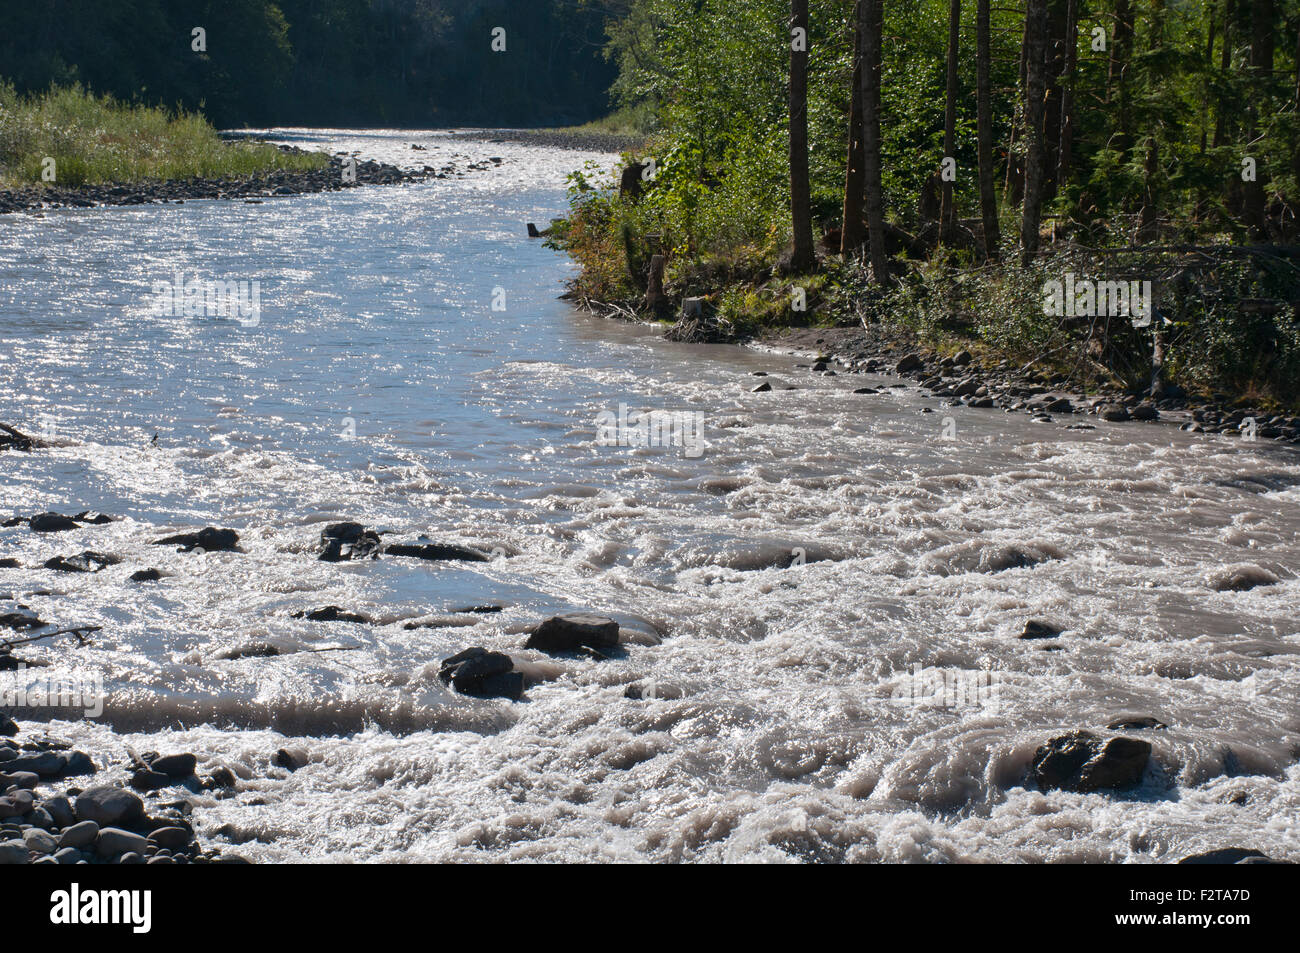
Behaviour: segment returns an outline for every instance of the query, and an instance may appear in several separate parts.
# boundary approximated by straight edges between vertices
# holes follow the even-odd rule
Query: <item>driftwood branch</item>
[[[82,625],[62,628],[49,632],[18,639],[8,640],[0,640],[0,650],[6,650],[12,647],[66,634],[73,634],[77,639],[80,646],[90,644],[87,634],[103,630],[101,625]]]

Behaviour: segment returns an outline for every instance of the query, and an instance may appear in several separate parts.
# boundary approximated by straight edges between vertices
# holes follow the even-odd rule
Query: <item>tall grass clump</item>
[[[132,183],[153,180],[236,177],[262,172],[322,168],[329,160],[317,154],[290,154],[263,143],[223,141],[201,115],[121,102],[107,96],[97,96],[78,86],[55,88],[38,95],[20,96],[10,84],[0,83],[0,186],[42,185],[67,186]],[[41,176],[48,157],[54,159],[55,181],[47,184]]]

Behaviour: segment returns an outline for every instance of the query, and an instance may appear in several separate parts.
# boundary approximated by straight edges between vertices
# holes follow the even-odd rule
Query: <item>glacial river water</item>
[[[43,642],[25,650],[59,676],[104,686],[99,718],[49,714],[48,731],[94,754],[107,780],[123,776],[124,749],[196,752],[205,771],[226,764],[242,779],[234,795],[194,797],[199,836],[255,860],[1168,861],[1233,845],[1300,862],[1300,457],[1291,449],[1145,424],[1104,424],[1081,431],[994,411],[944,407],[890,378],[812,375],[797,356],[663,342],[658,331],[578,314],[557,297],[572,265],[523,231],[563,211],[565,173],[612,157],[423,133],[281,132],[288,142],[409,164],[503,160],[460,178],[268,200],[62,211],[0,218],[0,421],[48,436],[50,449],[0,455],[0,517],[94,509],[122,519],[55,535],[0,529],[1,590],[53,622],[103,625],[92,646]],[[591,609],[663,638],[610,659],[565,658],[519,702],[460,697],[438,682],[439,660],[472,644],[520,654],[524,626],[568,608]],[[1156,717],[1169,728],[1126,733],[1152,742],[1154,758],[1140,787],[1122,794],[1039,792],[1025,775],[1036,746],[1077,727],[1097,731],[1125,712]],[[313,551],[323,523],[339,520],[496,551],[492,563],[318,562]],[[186,279],[259,282],[258,320],[158,314],[156,282]],[[610,446],[597,421],[623,406],[702,422],[703,442],[682,446]],[[208,525],[237,528],[244,553],[181,553],[151,540]],[[87,576],[40,569],[44,560],[88,549],[120,556],[121,563]],[[291,613],[329,604],[373,616],[375,625],[299,621]],[[270,763],[279,747],[304,747],[312,761],[293,773]],[[1031,617],[1065,629],[1054,641],[1015,638]],[[1222,586],[1235,571],[1279,580],[1244,592]],[[130,573],[154,566],[160,582],[129,583]],[[276,657],[228,657],[270,643]],[[625,698],[634,681],[660,697]]]

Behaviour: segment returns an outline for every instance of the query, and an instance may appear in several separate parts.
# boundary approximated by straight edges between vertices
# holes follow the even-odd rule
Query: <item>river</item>
[[[1104,424],[1085,431],[993,411],[945,407],[889,377],[812,375],[798,355],[664,342],[658,330],[580,314],[557,297],[572,265],[523,231],[563,212],[566,173],[613,157],[427,132],[274,131],[283,141],[403,164],[488,163],[466,177],[244,203],[206,202],[0,216],[0,420],[49,439],[50,449],[0,455],[0,515],[99,510],[122,519],[62,534],[0,529],[0,553],[28,568],[0,569],[0,590],[53,621],[103,625],[92,646],[42,642],[27,651],[61,676],[103,685],[102,715],[52,720],[49,731],[97,755],[103,780],[124,776],[124,749],[195,752],[206,769],[226,764],[242,779],[236,794],[193,796],[198,835],[254,860],[1163,861],[1236,845],[1300,862],[1300,458],[1293,449],[1145,424]],[[518,652],[526,625],[568,608],[591,609],[663,638],[607,660],[567,658],[520,702],[460,697],[437,680],[439,660],[470,645]],[[1153,716],[1169,727],[1129,733],[1153,744],[1153,760],[1139,788],[1121,793],[1039,792],[1025,777],[1036,746],[1065,731],[1103,727],[1125,713]],[[346,518],[401,536],[476,544],[498,557],[487,563],[318,562],[313,551],[323,524]],[[161,314],[159,284],[181,279],[258,284],[256,317]],[[688,426],[680,445],[616,445],[598,423],[652,410]],[[151,540],[208,525],[237,528],[244,552],[181,553]],[[115,554],[122,563],[85,576],[30,567],[86,549]],[[291,613],[330,604],[372,616],[376,625],[296,620]],[[270,763],[282,746],[306,748],[311,763],[291,773]],[[1018,640],[1028,618],[1065,629],[1058,639]],[[1223,587],[1234,570],[1279,581],[1241,592]],[[127,581],[146,566],[165,574],[154,584]],[[264,643],[277,657],[226,657]],[[629,683],[653,687],[654,698],[625,698]]]

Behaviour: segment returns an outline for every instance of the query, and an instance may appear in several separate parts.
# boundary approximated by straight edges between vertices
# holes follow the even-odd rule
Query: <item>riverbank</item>
[[[453,137],[464,140],[499,142],[513,142],[530,145],[563,149],[571,151],[617,153],[638,149],[645,144],[647,137],[635,134],[610,132],[584,127],[533,129],[486,129],[469,132],[455,133]]]
[[[918,341],[913,335],[874,328],[805,328],[766,332],[752,343],[757,347],[809,357],[813,373],[886,373],[915,382],[946,407],[958,406],[1025,414],[1038,423],[1089,415],[1112,423],[1168,421],[1191,433],[1210,433],[1250,440],[1271,440],[1300,445],[1300,416],[1274,412],[1246,398],[1216,399],[1191,395],[1177,386],[1166,386],[1158,396],[1132,394],[1117,386],[1077,389],[1068,374],[1019,365],[993,355],[982,361],[964,348],[937,350]],[[1092,427],[1084,421],[1070,425],[1075,429]]]
[[[347,162],[347,156],[321,156],[325,164],[320,168],[298,171],[274,171],[237,177],[199,178],[69,187],[34,187],[0,190],[0,214],[66,207],[88,207],[178,203],[200,199],[237,200],[255,204],[267,198],[336,191],[367,185],[389,185],[448,178],[499,167],[500,163],[472,162],[463,167],[448,163],[439,168],[428,166],[415,170],[370,160],[355,160],[355,167]],[[287,146],[279,146],[283,151],[300,152]]]

